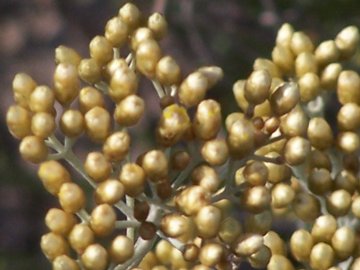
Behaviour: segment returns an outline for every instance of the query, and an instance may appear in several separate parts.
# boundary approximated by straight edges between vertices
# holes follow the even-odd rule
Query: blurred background
[[[10,136],[7,130],[4,117],[7,109],[12,103],[11,83],[15,74],[20,71],[28,73],[40,84],[52,85],[52,75],[54,68],[54,49],[61,44],[76,48],[84,57],[88,55],[88,44],[92,37],[103,32],[106,21],[117,13],[118,8],[127,1],[120,0],[0,0],[0,81],[1,85],[0,98],[0,270],[52,269],[50,265],[41,253],[38,240],[45,231],[44,219],[47,209],[57,204],[54,198],[44,191],[36,176],[36,168],[20,160],[18,152],[18,142]],[[224,80],[209,94],[225,103],[224,114],[237,110],[235,102],[232,97],[232,84],[238,79],[248,76],[256,57],[270,57],[277,30],[283,22],[289,22],[298,30],[306,31],[317,45],[321,40],[334,38],[337,32],[346,26],[352,24],[360,27],[360,0],[331,0],[325,1],[303,0],[224,0],[139,0],[133,2],[146,14],[157,11],[165,14],[169,24],[169,34],[161,43],[163,51],[174,56],[186,74],[200,65],[216,64],[222,67],[226,75]],[[359,57],[354,62],[360,63]]]

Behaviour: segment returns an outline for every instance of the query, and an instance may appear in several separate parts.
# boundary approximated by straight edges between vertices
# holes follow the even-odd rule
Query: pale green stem
[[[85,209],[82,209],[75,214],[80,218],[81,222],[87,224],[89,222],[90,218],[90,216]]]
[[[113,48],[113,58],[115,59],[119,59],[120,57],[120,52],[119,48]]]
[[[133,227],[128,227],[126,231],[126,236],[133,240],[135,239],[135,228]],[[126,205],[133,211],[135,202],[134,198],[130,197],[131,196],[126,196]],[[128,221],[131,221],[132,219],[131,217],[127,216]]]
[[[136,221],[124,220],[120,220],[122,221],[116,221],[115,226],[116,229],[123,229],[132,228],[136,228],[140,226],[140,222]]]
[[[151,80],[154,87],[160,99],[161,98],[165,96],[165,92],[160,83],[156,80]]]
[[[109,86],[106,82],[102,81],[101,81],[98,83],[94,84],[94,87],[103,93],[103,94],[108,95],[109,91]]]
[[[164,235],[160,230],[158,232],[157,230],[157,235],[161,238],[169,242],[171,245],[177,249],[182,252],[184,250],[185,246],[182,242],[174,238],[166,237],[168,236]]]

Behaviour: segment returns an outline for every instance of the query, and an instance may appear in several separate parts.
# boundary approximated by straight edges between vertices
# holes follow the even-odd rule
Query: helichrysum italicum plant
[[[355,70],[343,70],[342,63],[356,53],[360,34],[355,26],[346,27],[335,38],[316,45],[305,33],[295,31],[291,25],[285,23],[278,32],[271,59],[257,58],[249,78],[235,82],[233,92],[240,109],[223,119],[220,105],[216,100],[206,99],[206,92],[223,77],[222,69],[214,66],[202,67],[184,77],[176,60],[162,51],[159,42],[167,31],[167,23],[161,14],[155,13],[146,19],[134,4],[127,3],[106,25],[104,35],[94,37],[89,44],[90,58],[83,58],[73,49],[60,45],[55,52],[56,67],[53,86],[38,85],[29,75],[22,73],[16,75],[13,82],[14,105],[8,109],[7,124],[12,135],[21,140],[20,153],[25,160],[39,165],[38,174],[46,190],[58,198],[60,207],[50,209],[44,219],[49,231],[41,239],[41,248],[55,270],[188,269],[234,269],[244,260],[254,268],[276,270],[307,269],[360,269],[359,226],[360,210],[359,153],[360,103],[360,76]],[[152,82],[159,98],[161,112],[155,132],[156,146],[137,157],[129,155],[133,140],[129,130],[140,121],[148,104],[138,93],[139,77],[145,77]],[[337,126],[330,124],[324,116],[325,102],[334,91],[341,106],[337,113]],[[274,220],[295,220],[298,227],[287,242],[272,226]],[[89,152],[82,161],[72,147],[84,135],[101,147]],[[94,189],[90,198],[76,180],[80,176]],[[71,165],[79,175],[72,175],[66,164]]]

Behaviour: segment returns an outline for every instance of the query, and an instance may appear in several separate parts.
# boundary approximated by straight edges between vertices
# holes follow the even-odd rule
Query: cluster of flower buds
[[[37,84],[29,75],[22,73],[16,75],[13,81],[14,105],[8,109],[7,124],[12,135],[20,140],[20,153],[25,160],[39,165],[38,175],[46,190],[58,198],[60,207],[50,209],[44,220],[50,232],[41,237],[41,248],[55,270],[188,269],[235,269],[246,260],[254,269],[291,270],[299,266],[316,270],[339,269],[345,265],[353,270],[360,269],[359,227],[360,213],[359,149],[360,105],[360,77],[356,71],[343,69],[341,62],[349,59],[357,50],[360,32],[353,25],[344,29],[332,40],[325,41],[316,46],[304,32],[297,32],[288,24],[284,24],[278,32],[271,59],[260,58],[255,60],[252,72],[246,80],[238,80],[232,88],[240,110],[222,118],[221,104],[206,97],[207,91],[223,77],[222,69],[214,66],[202,67],[184,77],[176,60],[162,52],[159,42],[167,33],[167,23],[161,14],[155,13],[146,19],[135,5],[129,3],[121,7],[118,14],[107,22],[104,35],[93,38],[89,45],[90,58],[83,58],[73,49],[63,46],[57,48],[55,54],[56,67],[52,87]],[[156,146],[135,157],[130,156],[133,139],[129,130],[143,118],[147,103],[139,94],[139,80],[142,76],[151,81],[158,96],[161,112],[155,132]],[[337,124],[328,122],[324,113],[325,103],[334,91],[341,106],[337,113]],[[273,224],[278,221],[293,222],[299,227],[291,234],[288,247],[280,232],[275,231]],[[82,160],[73,147],[81,137],[87,137],[95,145]],[[94,189],[89,195],[87,183]]]

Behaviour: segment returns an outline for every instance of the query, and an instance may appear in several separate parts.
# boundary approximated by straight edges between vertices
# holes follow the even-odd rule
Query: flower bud
[[[201,247],[199,255],[199,260],[201,264],[209,267],[213,267],[219,263],[223,258],[224,254],[224,251],[223,246],[217,243],[207,243]]]
[[[253,65],[253,70],[256,71],[261,70],[265,70],[269,73],[271,77],[281,77],[281,73],[277,66],[270,60],[265,58],[256,58]]]
[[[217,207],[210,205],[201,208],[198,212],[195,218],[195,222],[197,230],[199,236],[205,239],[212,238],[216,236],[218,234],[222,218],[221,212]]]
[[[128,96],[136,93],[138,86],[138,79],[134,71],[133,71],[129,68],[118,68],[113,74],[111,78],[110,84],[109,95],[114,101],[118,102]]]
[[[79,77],[86,82],[91,84],[95,84],[101,80],[101,67],[98,62],[94,59],[93,58],[89,58],[87,59],[82,59],[78,67],[78,69]]]
[[[270,104],[272,109],[275,114],[280,116],[289,112],[297,105],[300,100],[300,95],[299,86],[297,83],[293,82],[286,82],[277,87],[271,95],[270,98]]]
[[[284,157],[287,163],[291,165],[299,165],[305,162],[305,161],[309,155],[311,150],[311,146],[309,141],[307,139],[297,136],[298,137],[293,137],[288,140],[285,146],[284,153]]]
[[[340,52],[336,44],[333,40],[327,40],[319,44],[314,53],[315,55],[316,60],[319,65],[323,66],[330,63],[338,61],[338,60],[340,56]]]
[[[276,45],[281,45],[286,47],[290,47],[291,42],[293,34],[295,32],[293,27],[289,23],[285,23],[283,24],[282,24],[277,33],[276,38]]]
[[[327,170],[322,168],[318,169],[317,170],[316,168],[311,171],[309,176],[308,179],[308,186],[311,192],[312,191],[314,194],[319,195],[323,195],[331,190],[331,189],[333,185],[333,181],[331,177],[330,172]]]
[[[332,131],[330,126],[324,118],[319,117],[315,117],[310,120],[308,128],[307,133],[308,138],[312,146],[320,150],[324,150],[332,146],[334,139]]]
[[[342,132],[338,134],[337,139],[337,146],[344,152],[350,154],[348,153],[353,153],[357,151],[360,147],[360,140],[358,134],[354,132]]]
[[[292,204],[293,209],[296,216],[302,220],[306,221],[307,222],[311,222],[315,220],[320,214],[320,203],[318,199],[314,196],[308,193],[304,192],[298,192],[300,193],[296,194],[295,198]]]
[[[83,266],[84,265],[86,269],[91,270],[105,270],[107,266],[108,262],[108,254],[105,248],[99,244],[90,244],[85,250],[81,256],[81,261]]]
[[[265,268],[268,264],[272,256],[271,251],[267,246],[263,245],[258,251],[251,255],[250,256],[248,260],[250,264],[253,268],[260,269]]]
[[[57,257],[56,257],[53,262],[52,267],[53,270],[80,270],[80,268],[78,264],[75,260],[71,258],[66,255],[61,255]]]
[[[267,267],[268,270],[276,270],[280,269],[285,270],[295,270],[294,266],[293,265],[290,260],[285,257],[285,255],[281,255],[275,254],[276,255],[272,255]]]
[[[123,46],[126,41],[128,37],[129,31],[128,26],[121,18],[117,17],[114,17],[108,21],[105,27],[105,38],[111,43],[113,47],[115,47],[119,48]]]
[[[55,95],[53,90],[48,87],[49,86],[37,86],[31,94],[29,98],[29,106],[32,112],[51,112],[54,108]]]
[[[85,122],[86,132],[87,134],[93,141],[98,142],[103,142],[109,135],[111,128],[111,119],[108,111],[105,109],[101,107],[96,106],[90,110],[85,114]]]
[[[34,135],[44,139],[52,135],[56,127],[55,120],[54,116],[49,113],[43,112],[39,112],[34,114],[31,120],[31,128],[32,132]]]
[[[302,102],[308,102],[312,100],[319,95],[320,89],[320,80],[317,74],[313,73],[307,73],[305,74],[299,78],[298,82],[300,93],[300,98]]]
[[[292,35],[291,42],[290,46],[292,51],[295,55],[298,55],[303,52],[311,52],[314,50],[314,46],[310,38],[304,33],[300,31],[298,32],[296,32]]]
[[[145,108],[145,104],[142,98],[136,95],[129,95],[118,103],[115,110],[114,114],[114,118],[117,123],[122,126],[132,126],[138,123],[140,120],[144,112]]]
[[[14,106],[10,106],[7,112],[6,117],[6,122],[9,130],[12,136],[16,138],[21,139],[31,134],[31,114],[29,111],[22,107],[18,105],[12,105]]]
[[[160,150],[154,150],[147,152],[144,156],[141,165],[145,172],[148,177],[153,181],[157,182],[161,180],[167,176],[168,174],[169,166],[167,158],[164,152]]]
[[[163,56],[159,61],[156,66],[156,77],[162,85],[166,85],[169,86],[178,84],[181,78],[181,71],[179,66],[175,60],[170,56]]]
[[[65,63],[71,64],[75,66],[78,66],[81,60],[81,56],[79,54],[75,49],[62,45],[59,45],[55,50],[55,62],[56,64]]]
[[[207,191],[210,193],[216,193],[221,183],[221,180],[218,174],[215,169],[209,166],[205,165],[200,165],[196,167],[195,167],[191,174],[191,180],[193,184],[198,185],[202,187]]]
[[[78,212],[80,210],[85,207],[86,201],[85,194],[83,190],[77,184],[73,183],[64,183],[61,187],[58,194],[60,204],[62,208],[63,208],[65,212],[72,213]]]
[[[341,189],[333,192],[326,198],[326,207],[329,213],[337,217],[346,215],[349,211],[351,204],[352,201],[350,193],[345,190]]]
[[[295,197],[295,192],[292,187],[288,184],[282,183],[277,183],[279,184],[274,185],[272,189],[271,190],[271,203],[272,207],[277,208],[281,208],[286,207],[290,204],[291,204]]]
[[[54,233],[66,236],[70,231],[73,227],[75,225],[76,221],[75,217],[71,214],[67,213],[60,209],[55,208],[51,208],[47,213],[45,219],[46,226]]]
[[[336,86],[337,88],[338,78],[342,70],[342,66],[338,63],[332,63],[328,65],[322,70],[322,72],[320,78],[320,83],[322,88],[324,88],[328,90],[335,90]]]
[[[305,262],[309,260],[310,255],[313,245],[313,240],[311,234],[307,231],[303,229],[299,229],[294,232],[291,237],[290,242],[290,247],[292,255],[296,258],[297,261],[301,262]]]
[[[220,67],[216,66],[202,66],[204,67],[200,67],[197,71],[198,71],[204,75],[207,78],[208,82],[208,88],[209,88],[213,87],[216,83],[222,79],[224,75],[223,72],[223,71]]]
[[[47,258],[52,261],[57,257],[68,253],[68,246],[65,239],[61,236],[52,232],[42,235],[40,244],[42,251]]]
[[[116,203],[124,197],[125,193],[125,188],[124,186],[119,180],[115,179],[106,179],[108,180],[104,181],[97,186],[94,194],[95,200],[97,204],[114,204]]]
[[[139,27],[139,28],[135,30],[131,37],[131,48],[135,51],[136,51],[140,43],[144,42],[142,41],[150,40],[155,38],[154,35],[153,31],[146,27]]]
[[[338,125],[341,130],[350,131],[356,131],[360,126],[360,106],[355,103],[346,103],[346,104],[342,106],[338,112],[337,117],[337,121]]]
[[[133,241],[129,238],[123,235],[119,235],[112,241],[109,253],[113,261],[118,264],[121,264],[125,262],[131,258],[134,254],[134,245]]]
[[[131,139],[130,138],[129,134],[125,131],[119,131],[112,134],[108,137],[107,138],[103,145],[103,152],[106,158],[111,161],[119,161],[123,160],[128,153],[129,152],[130,144]]]
[[[242,232],[242,228],[240,223],[234,218],[230,217],[225,218],[227,219],[222,220],[219,230],[218,235],[221,240],[222,241],[227,244],[232,244],[238,237]]]
[[[30,162],[35,163],[39,163],[43,161],[47,158],[48,154],[48,148],[45,143],[44,139],[40,138],[36,136],[27,136],[22,139],[20,144],[19,147],[19,151],[23,159]]]
[[[17,105],[21,106],[27,109],[29,106],[28,107],[29,98],[37,85],[36,83],[28,74],[24,73],[19,73],[17,74],[16,74],[12,82],[12,87],[14,99]]]
[[[272,53],[272,61],[278,66],[281,71],[285,73],[289,73],[292,72],[294,64],[294,56],[290,48],[286,47],[282,45],[276,45],[273,50]]]
[[[38,176],[41,180],[46,190],[50,192],[51,194],[56,195],[57,195],[63,183],[70,182],[71,180],[70,175],[66,168],[61,165],[58,161],[50,160],[51,161],[46,161],[40,164],[38,171]]]
[[[154,33],[156,39],[161,39],[166,35],[167,31],[167,23],[163,15],[157,12],[156,12],[149,16],[147,23],[148,28]]]
[[[243,158],[245,156],[251,152],[255,148],[254,128],[253,124],[245,118],[236,121],[231,125],[228,136],[227,141],[231,155],[239,159]]]
[[[84,114],[90,110],[95,107],[104,107],[105,105],[104,99],[101,93],[96,89],[92,87],[86,87],[82,88],[79,94],[79,103],[80,111]]]
[[[85,129],[85,123],[83,114],[79,111],[70,109],[65,111],[61,117],[60,124],[61,131],[67,136],[70,137],[76,137],[80,135]]]
[[[259,70],[257,71],[253,71],[249,77],[246,81],[245,86],[245,97],[248,102],[252,104],[260,104],[264,102],[268,97],[271,84],[271,77],[269,73],[265,70]]]
[[[316,61],[315,55],[309,52],[303,52],[296,57],[295,64],[295,71],[297,76],[300,77],[306,74],[307,73],[312,73],[317,74],[318,70],[318,65]]]
[[[337,229],[337,222],[333,215],[327,214],[325,215],[319,216],[315,221],[312,228],[311,232],[314,242],[321,242],[330,243],[332,238],[332,237]]]
[[[94,241],[94,234],[93,232],[88,225],[81,223],[83,224],[76,224],[72,229],[69,235],[68,239],[71,246],[78,254],[82,254],[87,247],[91,245]]]
[[[340,74],[338,78],[337,89],[337,96],[339,101],[342,105],[353,102],[354,103],[360,104],[360,78],[357,72],[349,70],[345,70],[340,73]]]
[[[333,248],[338,259],[345,260],[348,258],[352,255],[356,245],[356,236],[353,228],[347,226],[343,226],[345,227],[338,228],[334,234],[331,240],[331,245]]]
[[[219,103],[214,100],[208,99],[202,101],[197,107],[193,122],[193,128],[195,133],[198,138],[203,140],[207,140],[215,138],[221,127],[221,108]]]
[[[78,78],[78,74],[77,67],[71,64],[65,63],[59,63],[56,67],[54,74],[55,97],[62,105],[66,105],[71,103],[78,95],[79,90],[80,86],[80,82]]]
[[[301,107],[302,106],[297,105],[296,107],[283,117],[281,118],[280,123],[280,130],[286,137],[305,136],[307,133],[309,122],[308,116],[306,114]]]
[[[141,20],[141,13],[137,6],[132,3],[126,3],[126,4],[122,6],[119,10],[119,15],[122,20],[131,28],[129,29],[133,29],[137,27]]]
[[[263,246],[264,242],[263,236],[256,234],[248,234],[244,235],[241,235],[232,245],[232,250],[233,248],[235,254],[239,256],[249,256],[255,253],[256,252]]]
[[[143,168],[138,165],[134,163],[128,163],[124,165],[123,164],[121,171],[119,175],[119,179],[125,188],[125,193],[130,196],[134,197],[138,195],[143,192],[146,178],[145,172],[144,172]]]
[[[89,152],[87,156],[84,165],[84,169],[87,174],[96,182],[100,182],[108,178],[110,175],[112,168],[111,164],[105,157],[101,152]]]
[[[341,58],[346,59],[350,58],[353,54],[354,55],[358,46],[359,40],[360,38],[358,28],[355,26],[348,26],[340,31],[337,35],[335,39],[336,46],[337,46],[341,54]]]
[[[183,212],[187,215],[193,215],[197,213],[201,208],[209,204],[209,195],[205,189],[203,187],[199,186],[189,186],[179,193],[175,198],[175,202],[177,207]]]
[[[209,87],[209,83],[207,78],[202,72],[196,71],[186,77],[181,84],[178,91],[178,94],[180,102],[187,107],[191,107],[196,105],[200,103],[204,98],[207,91]]]
[[[310,256],[310,266],[315,270],[319,270],[326,269],[330,268],[333,264],[334,262],[335,256],[333,248],[329,245],[325,243],[318,243],[312,248]]]
[[[105,204],[101,204],[97,206],[96,206],[91,213],[90,220],[90,226],[94,233],[98,236],[105,236],[111,234],[115,227],[116,215],[115,211],[114,210],[111,205]]]
[[[98,35],[93,38],[90,42],[89,46],[89,50],[91,58],[95,59],[99,64],[101,66],[109,62],[113,57],[113,49],[112,45],[104,36],[100,36]]]
[[[157,64],[161,58],[161,54],[162,54],[161,50],[158,44],[155,40],[150,39],[142,41],[137,48],[135,58],[136,56],[136,65],[138,70],[147,77],[152,79],[155,75],[156,69]]]
[[[227,144],[225,140],[221,139],[214,139],[205,142],[201,149],[201,154],[205,161],[207,161],[210,165],[214,166],[218,166],[224,164],[227,160],[229,156],[229,152]]]

